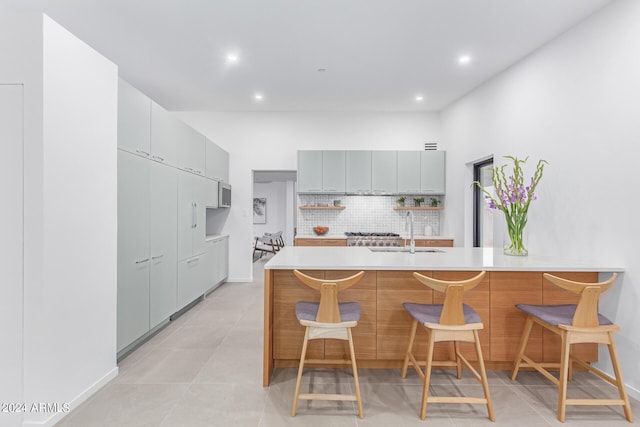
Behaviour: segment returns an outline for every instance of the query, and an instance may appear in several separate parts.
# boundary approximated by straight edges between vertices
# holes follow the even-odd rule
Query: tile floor
[[[428,424],[442,426],[476,425],[531,426],[563,425],[567,426],[632,425],[624,419],[621,407],[568,407],[566,424],[559,423],[556,418],[557,389],[537,373],[523,372],[514,383],[508,377],[507,372],[495,371],[488,373],[496,418],[496,424],[486,419],[486,408],[481,405],[429,405],[426,421],[418,418],[421,384],[415,372],[410,372],[406,381],[400,378],[399,370],[359,370],[365,416],[364,420],[358,419],[354,402],[300,401],[296,418],[289,417],[295,383],[296,369],[276,369],[271,387],[262,388],[262,326],[263,320],[262,269],[266,259],[254,263],[254,282],[225,284],[163,330],[120,363],[120,375],[57,424],[64,427],[117,426],[286,426],[408,426]],[[319,370],[305,373],[306,384],[313,375],[315,391],[343,392],[352,390],[352,382],[348,371]],[[432,394],[456,392],[481,395],[481,388],[468,372],[458,381],[449,373],[435,373],[432,380]],[[570,388],[570,396],[613,395],[611,387],[589,373],[576,373]],[[633,400],[634,417],[640,417],[640,402]]]

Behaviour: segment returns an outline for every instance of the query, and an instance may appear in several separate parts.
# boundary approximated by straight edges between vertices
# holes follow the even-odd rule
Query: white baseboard
[[[226,281],[226,282],[231,283],[243,283],[252,282],[252,279],[250,278],[228,278]]]
[[[52,427],[53,426],[65,417],[72,413],[74,409],[84,402],[114,378],[117,376],[119,371],[117,366],[73,399],[69,404],[71,411],[67,413],[62,412],[53,414],[50,418],[42,421],[23,421],[23,427],[30,426]]]

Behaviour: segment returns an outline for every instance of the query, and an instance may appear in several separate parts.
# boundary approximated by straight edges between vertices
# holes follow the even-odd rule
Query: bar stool
[[[473,308],[462,303],[463,293],[475,287],[481,282],[485,275],[484,271],[474,277],[464,281],[444,281],[431,278],[414,272],[414,277],[423,284],[435,290],[445,294],[444,304],[421,304],[405,302],[402,307],[413,317],[411,333],[401,375],[405,379],[410,361],[424,384],[421,404],[420,419],[425,420],[428,402],[439,403],[459,403],[486,404],[489,420],[495,421],[482,352],[478,334],[478,330],[483,329],[482,321]],[[482,385],[485,398],[457,396],[429,396],[429,390],[432,367],[456,367],[458,380],[462,378],[462,362],[469,369]],[[412,352],[418,323],[424,326],[428,334],[428,345],[424,373]],[[440,361],[433,361],[434,344],[443,341],[452,341],[454,346],[454,360]],[[466,359],[460,352],[458,342],[474,342],[479,365],[479,373]]]
[[[598,312],[599,296],[611,288],[617,277],[616,272],[607,281],[596,283],[585,283],[572,281],[546,273],[542,276],[553,284],[580,296],[578,304],[550,305],[537,305],[517,304],[517,308],[527,314],[526,322],[511,377],[515,381],[520,367],[532,367],[558,386],[558,421],[565,422],[566,405],[623,405],[626,419],[632,423],[632,413],[623,380],[613,336],[613,332],[619,331],[620,328]],[[571,362],[574,362],[617,387],[620,399],[567,399],[567,382],[571,375]],[[532,327],[535,322],[550,331],[560,335],[562,342],[560,363],[537,363],[524,354]],[[584,343],[607,344],[615,376],[613,378],[576,357],[571,351],[571,344]],[[553,377],[546,368],[560,368],[559,378]]]
[[[364,271],[343,279],[335,280],[324,280],[311,277],[294,269],[295,276],[303,283],[313,289],[320,291],[320,302],[297,302],[295,308],[297,318],[301,325],[305,327],[305,332],[296,385],[291,416],[296,416],[298,399],[311,400],[344,400],[357,402],[359,418],[364,418],[351,328],[356,326],[360,318],[360,304],[356,302],[350,302],[338,303],[337,295],[339,291],[349,288],[360,280],[365,275]],[[355,385],[355,395],[337,394],[299,393],[305,362],[317,364],[346,365],[351,364]],[[309,340],[324,338],[344,340],[349,342],[350,360],[344,360],[306,359],[307,344]]]

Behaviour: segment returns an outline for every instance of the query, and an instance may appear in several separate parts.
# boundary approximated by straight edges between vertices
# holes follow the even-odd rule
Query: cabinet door
[[[193,182],[192,184],[193,175],[184,171],[178,171],[178,193],[177,216],[177,255],[179,261],[193,256],[193,237],[194,233],[196,209],[194,204],[193,191]]]
[[[371,151],[346,151],[346,193],[370,193],[371,191],[372,180]]]
[[[119,78],[118,91],[118,147],[129,152],[146,157],[151,156],[150,144],[151,100],[125,81]]]
[[[372,192],[376,194],[395,194],[397,191],[397,151],[372,151],[372,169],[371,173],[372,179]]]
[[[298,151],[298,176],[297,180],[299,193],[317,193],[322,192],[323,166],[323,160],[322,151]]]
[[[149,241],[149,161],[118,149],[118,247],[117,320],[117,350],[120,351],[149,331],[149,284],[150,252]]]
[[[345,174],[346,158],[345,151],[323,151],[322,159],[323,159],[322,173],[323,177],[322,181],[323,185],[323,192],[328,193],[345,193]]]
[[[192,195],[195,208],[195,221],[193,229],[192,246],[192,253],[195,255],[206,253],[207,249],[206,244],[206,203],[208,184],[210,181],[203,177],[194,176],[192,177],[193,187],[193,191]]]
[[[178,145],[180,121],[163,108],[154,102],[151,103],[151,159],[156,161],[174,166],[178,166]]]
[[[206,284],[205,291],[209,289],[218,282],[219,266],[219,256],[220,246],[218,240],[211,240],[206,242],[208,259],[207,267]]]
[[[229,154],[224,150],[215,144],[214,142],[207,139],[206,142],[206,171],[205,176],[209,178],[224,182],[229,182]]]
[[[445,194],[445,164],[446,158],[445,151],[423,151],[421,154],[421,192],[425,194],[441,195]]]
[[[211,179],[205,178],[206,185],[205,204],[206,208],[218,208],[218,182]]]
[[[229,238],[225,237],[219,240],[218,257],[218,269],[217,282],[219,282],[227,279],[229,267],[228,268],[229,260]]]
[[[157,163],[150,162],[150,253],[151,257],[150,284],[150,328],[154,328],[176,311],[177,273],[177,190],[177,169]]]
[[[203,259],[205,254],[200,254],[200,255],[181,261],[178,264],[177,308],[178,311],[201,296],[203,293],[202,270],[204,267]]]
[[[421,151],[399,151],[397,154],[397,189],[399,194],[421,194],[421,176],[420,172],[421,164]]]
[[[179,127],[178,156],[178,167],[195,174],[204,176],[206,161],[205,137],[184,123],[179,122],[178,129]]]

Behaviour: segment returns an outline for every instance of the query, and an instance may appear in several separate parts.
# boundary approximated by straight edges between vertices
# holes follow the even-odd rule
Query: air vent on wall
[[[427,151],[433,151],[437,150],[437,142],[428,142],[424,144],[424,149]]]

